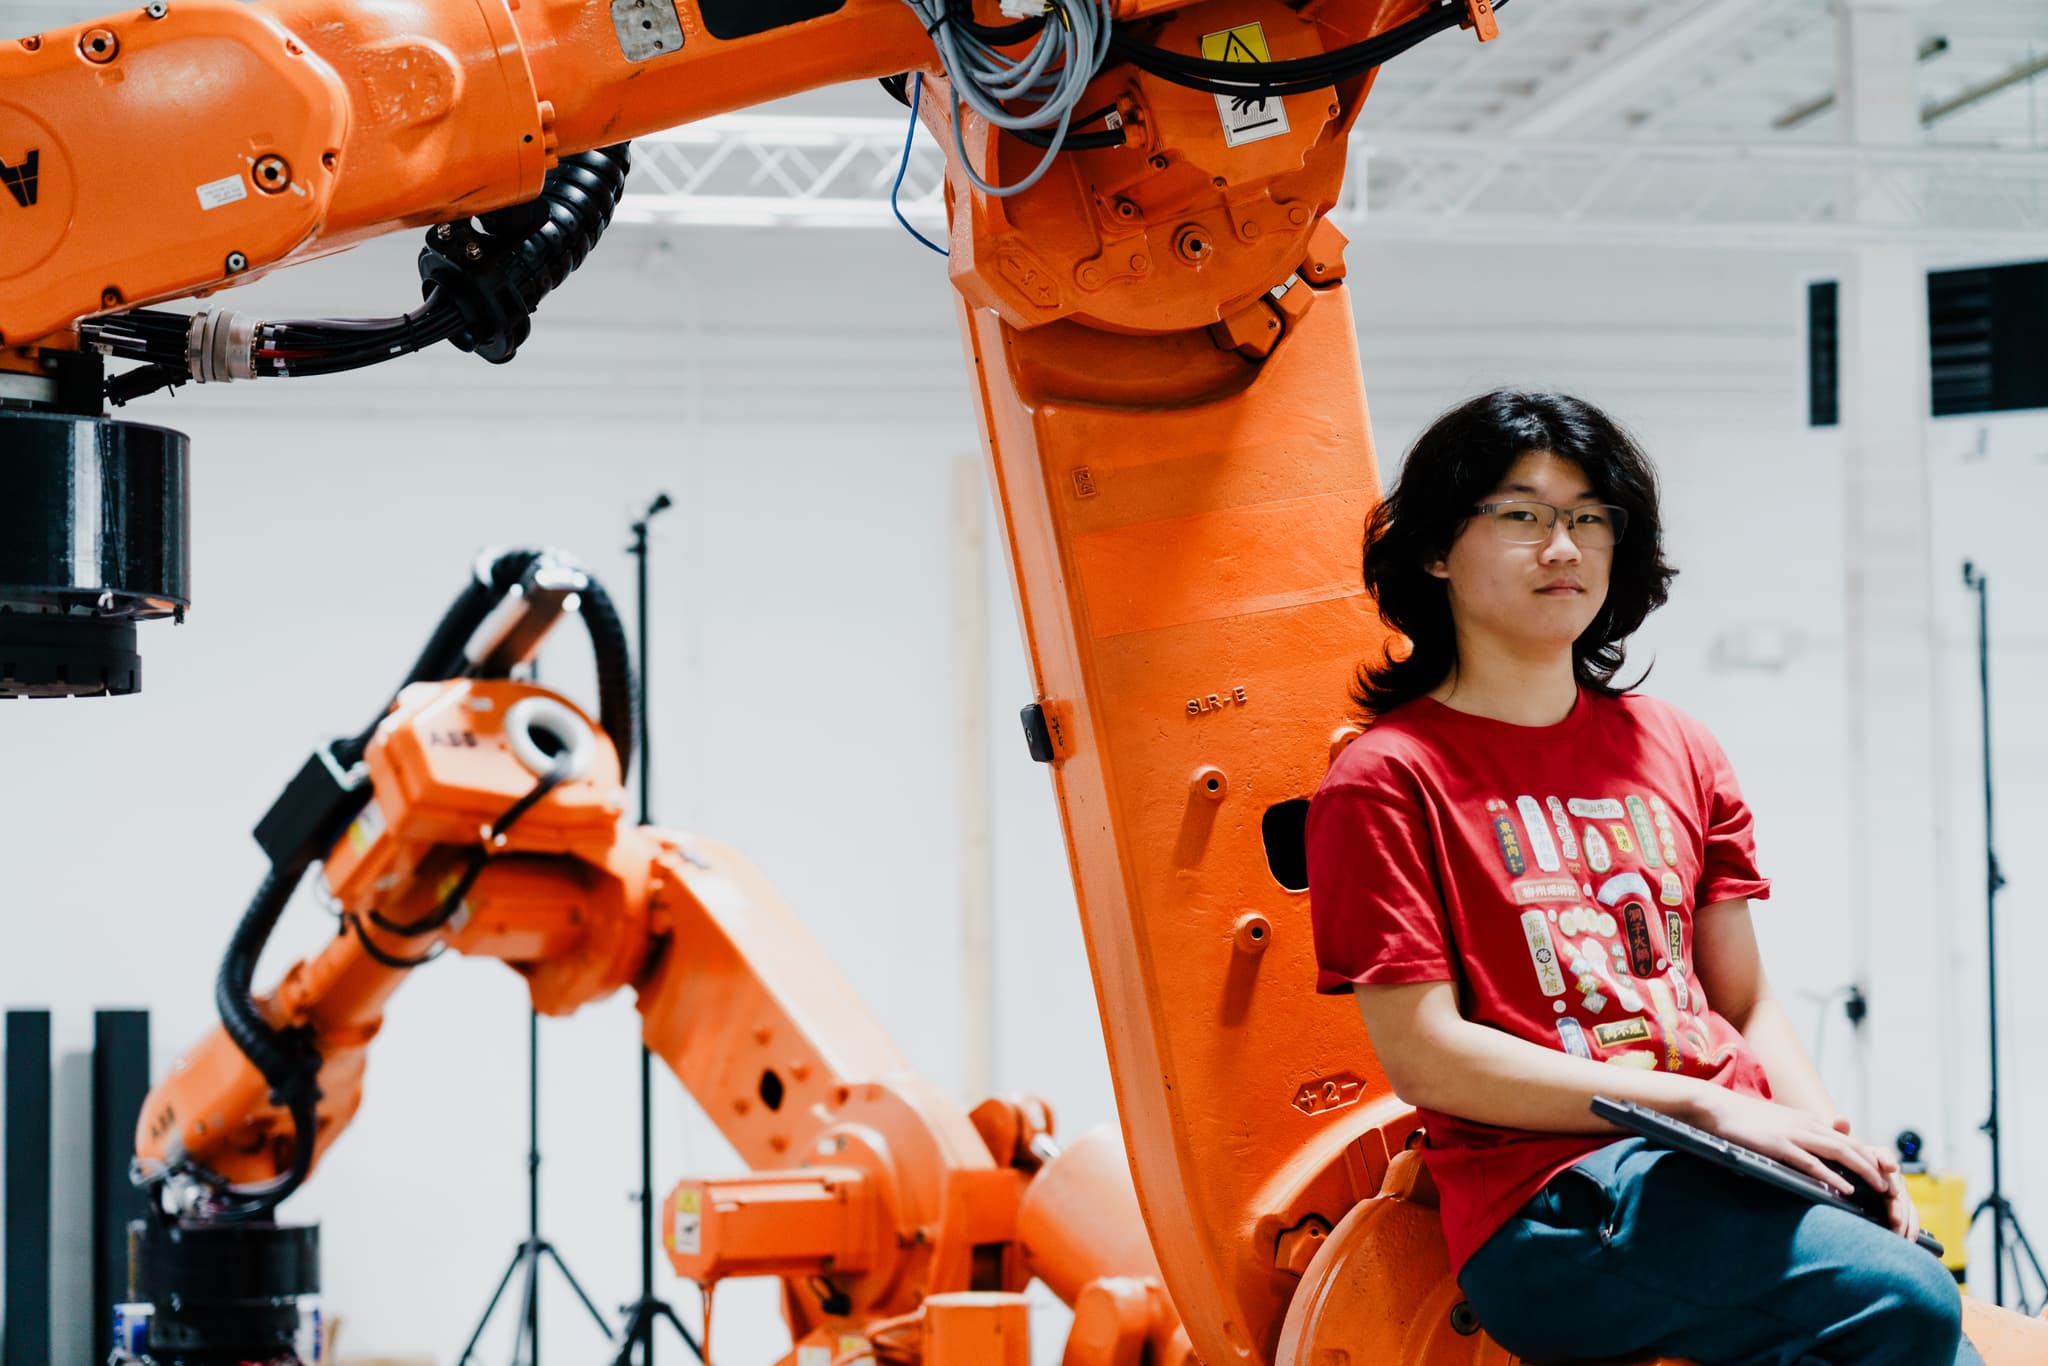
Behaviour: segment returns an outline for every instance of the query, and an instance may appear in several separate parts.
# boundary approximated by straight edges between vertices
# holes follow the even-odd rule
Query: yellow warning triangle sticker
[[[1265,63],[1271,60],[1260,23],[1256,22],[1202,36],[1202,57],[1209,60],[1237,63]]]

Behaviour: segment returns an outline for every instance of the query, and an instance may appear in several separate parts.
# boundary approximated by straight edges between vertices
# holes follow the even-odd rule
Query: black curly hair
[[[1499,389],[1468,400],[1440,415],[1410,448],[1395,486],[1366,520],[1362,576],[1383,620],[1413,647],[1398,657],[1390,646],[1381,659],[1361,664],[1352,699],[1367,721],[1430,691],[1445,679],[1457,662],[1456,638],[1446,584],[1424,567],[1444,557],[1475,506],[1496,489],[1516,460],[1528,452],[1546,452],[1577,465],[1601,500],[1627,509],[1626,533],[1615,549],[1608,593],[1599,612],[1573,646],[1574,673],[1582,686],[1609,696],[1627,690],[1613,681],[1625,661],[1625,640],[1666,599],[1677,570],[1664,559],[1657,477],[1647,457],[1631,435],[1600,409],[1565,394]]]

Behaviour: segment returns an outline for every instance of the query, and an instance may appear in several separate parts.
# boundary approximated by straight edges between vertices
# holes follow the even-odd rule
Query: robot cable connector
[[[431,229],[419,262],[425,303],[415,311],[388,318],[260,321],[231,310],[206,309],[192,314],[140,309],[86,321],[78,328],[84,345],[104,356],[143,363],[106,381],[105,396],[115,406],[178,384],[337,373],[370,366],[447,341],[497,362],[509,360],[530,332],[530,317],[542,299],[580,265],[607,228],[624,190],[630,159],[626,143],[563,158],[548,174],[538,200]]]

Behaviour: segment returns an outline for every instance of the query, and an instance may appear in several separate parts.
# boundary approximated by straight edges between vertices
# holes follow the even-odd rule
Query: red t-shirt
[[[1613,699],[1581,689],[1571,714],[1553,727],[1526,727],[1460,712],[1425,696],[1389,712],[1339,754],[1310,806],[1306,837],[1319,992],[1347,993],[1352,985],[1456,981],[1464,1017],[1553,1049],[1618,1065],[1672,1070],[1756,1095],[1770,1094],[1761,1065],[1733,1027],[1710,1008],[1692,966],[1693,908],[1732,898],[1765,898],[1770,885],[1755,869],[1751,818],[1724,753],[1705,728],[1666,704],[1632,693]],[[1425,1163],[1439,1190],[1444,1230],[1454,1271],[1549,1179],[1614,1137],[1515,1131],[1425,1110]]]

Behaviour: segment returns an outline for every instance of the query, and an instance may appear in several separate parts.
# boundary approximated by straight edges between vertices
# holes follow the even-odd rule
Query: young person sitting
[[[1751,814],[1714,736],[1675,708],[1617,685],[1626,639],[1665,598],[1675,570],[1664,560],[1655,473],[1636,443],[1599,409],[1562,395],[1496,391],[1447,412],[1420,437],[1366,531],[1363,574],[1385,621],[1413,645],[1363,668],[1357,700],[1373,722],[1336,760],[1311,805],[1306,838],[1320,991],[1353,994],[1389,1082],[1421,1114],[1451,1262],[1467,1301],[1496,1341],[1532,1363],[1662,1354],[1714,1366],[1943,1366],[1981,1361],[1961,1336],[1959,1290],[1941,1263],[1913,1244],[1918,1222],[1891,1156],[1852,1137],[1766,979],[1748,905],[1770,891],[1755,862]],[[1642,1104],[1773,1157],[1849,1194],[1853,1186],[1829,1164],[1890,1195],[1891,1229],[1611,1130],[1587,1108],[1600,1094]]]

